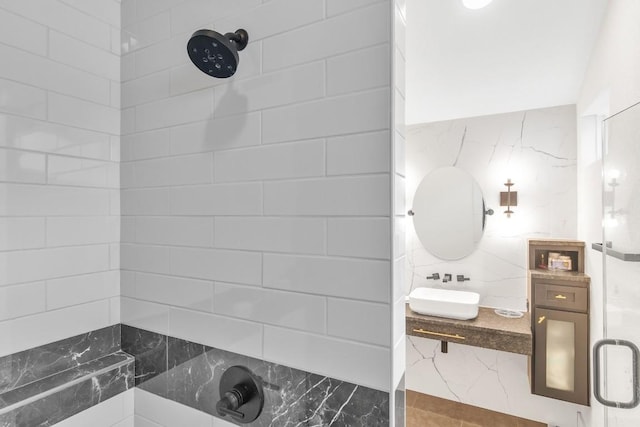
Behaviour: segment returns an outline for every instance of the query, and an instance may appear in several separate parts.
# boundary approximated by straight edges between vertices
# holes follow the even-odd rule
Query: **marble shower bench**
[[[480,307],[478,317],[471,320],[457,320],[418,314],[411,311],[408,304],[406,304],[406,331],[407,335],[460,344],[480,347],[525,355],[532,355],[532,335],[529,317],[526,313],[522,318],[507,318],[497,315],[492,308]]]
[[[122,351],[120,345],[120,325],[115,325],[0,358],[0,427],[27,427],[52,425],[129,389],[134,387],[134,357]]]

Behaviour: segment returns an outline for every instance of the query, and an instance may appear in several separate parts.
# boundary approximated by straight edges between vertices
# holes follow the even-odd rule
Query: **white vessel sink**
[[[417,288],[410,293],[409,298],[410,309],[415,312],[421,314],[440,317],[463,320],[473,319],[478,316],[478,311],[480,295],[474,292],[450,290],[446,289],[422,288]]]

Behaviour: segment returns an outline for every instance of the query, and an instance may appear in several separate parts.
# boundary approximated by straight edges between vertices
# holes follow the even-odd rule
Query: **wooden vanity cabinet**
[[[533,353],[529,364],[532,393],[589,406],[589,292],[590,278],[580,270],[584,264],[583,253],[584,243],[569,241],[549,241],[546,246],[544,241],[535,240],[535,245],[529,247],[530,258],[528,291],[533,339]],[[576,259],[574,271],[556,271],[541,269],[535,263],[542,251],[557,251],[561,245],[563,252],[569,254]],[[569,253],[572,247],[576,249],[574,253]],[[531,255],[533,250],[537,255]]]

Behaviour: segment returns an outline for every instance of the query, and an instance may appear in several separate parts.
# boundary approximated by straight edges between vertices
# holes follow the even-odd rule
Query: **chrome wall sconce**
[[[500,206],[508,208],[504,212],[509,219],[514,212],[510,208],[517,206],[517,192],[511,190],[511,188],[514,184],[509,178],[504,185],[508,188],[506,192],[500,192]]]

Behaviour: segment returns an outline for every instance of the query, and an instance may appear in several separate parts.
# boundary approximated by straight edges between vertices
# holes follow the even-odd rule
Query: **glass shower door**
[[[638,379],[640,336],[640,103],[607,118],[604,122],[603,167],[603,250],[604,339],[594,344],[593,352],[594,374],[594,395],[605,407],[605,427],[636,427],[640,425],[640,392]]]

